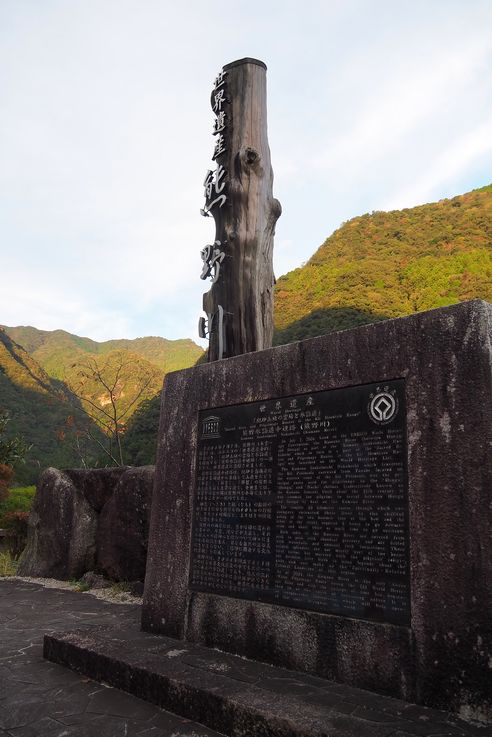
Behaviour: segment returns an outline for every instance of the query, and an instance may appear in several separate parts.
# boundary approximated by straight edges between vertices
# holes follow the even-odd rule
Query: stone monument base
[[[163,394],[142,621],[143,629],[414,702],[492,721],[491,661],[492,561],[491,537],[492,501],[491,305],[479,300],[199,366],[167,375]],[[319,511],[312,501],[313,489],[320,494]]]
[[[205,725],[199,732],[200,737],[219,737],[224,734],[233,737],[425,737],[486,737],[489,729],[460,720],[454,715],[306,675],[270,666],[163,636],[158,637],[123,627],[115,629],[93,627],[77,631],[46,635],[44,639],[44,657],[83,675],[119,689],[152,703],[185,719]],[[196,725],[183,723],[182,729],[172,733],[177,737],[197,735]],[[147,734],[154,734],[150,726]]]

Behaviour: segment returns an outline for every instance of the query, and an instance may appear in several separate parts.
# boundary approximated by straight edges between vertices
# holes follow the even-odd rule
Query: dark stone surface
[[[182,716],[195,719],[210,728],[235,737],[392,737],[397,734],[415,737],[490,737],[492,728],[463,722],[444,712],[429,709],[317,678],[270,666],[163,636],[158,637],[137,631],[130,626],[117,629],[102,627],[45,636],[44,656],[79,673],[125,690]]]
[[[129,589],[129,593],[133,596],[137,597],[141,597],[143,596],[144,588],[144,582],[142,581],[135,581],[130,583]]]
[[[221,737],[217,733],[199,724],[164,711],[129,694],[92,681],[60,666],[44,660],[42,656],[43,634],[70,628],[99,625],[115,629],[130,628],[138,639],[139,607],[102,602],[89,595],[54,589],[50,589],[13,579],[0,579],[0,737],[192,737]]]
[[[245,355],[169,374],[164,387],[142,623],[146,630],[191,640],[311,673],[330,675],[340,681],[431,705],[492,719],[491,659],[492,547],[490,543],[492,471],[491,338],[492,307],[479,300]],[[198,416],[199,410],[405,378],[407,415],[412,628],[375,624],[189,590],[188,584]]]
[[[103,508],[100,515],[97,536],[97,566],[113,580],[120,581],[143,581],[145,576],[148,534],[154,475],[154,466],[128,469],[120,478],[112,496]]]
[[[110,588],[112,585],[111,581],[105,578],[101,575],[93,571],[88,571],[80,579],[81,583],[86,584],[89,588],[94,589],[101,589]]]
[[[413,699],[412,685],[414,681],[413,643],[412,634],[408,628],[321,614],[304,610],[274,606],[258,602],[248,602],[246,607],[241,599],[197,593],[193,597],[193,615],[188,624],[187,639],[231,652],[239,652],[246,657],[352,684],[397,698]]]
[[[118,467],[95,469],[68,469],[63,471],[72,481],[92,507],[99,513],[112,496],[116,485],[120,479],[131,467]]]
[[[20,576],[51,577],[61,579],[77,579],[87,571],[94,569],[96,557],[96,533],[98,516],[96,511],[66,473],[50,467],[41,475],[29,520],[27,546],[22,556],[18,570]]]
[[[41,475],[29,521],[27,545],[20,562],[19,576],[50,577],[64,580],[77,579],[96,568],[110,579],[128,581],[143,580],[144,576],[153,475],[153,466],[140,468],[74,469],[62,471],[50,468]]]
[[[404,380],[305,394],[285,398],[209,409],[200,413],[193,519],[190,584],[192,590],[255,600],[326,613],[405,626],[410,625],[410,590],[408,520],[408,492]]]

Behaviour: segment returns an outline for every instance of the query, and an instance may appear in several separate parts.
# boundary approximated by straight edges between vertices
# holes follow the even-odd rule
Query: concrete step
[[[274,667],[190,643],[141,632],[134,629],[118,630],[98,627],[44,636],[44,657],[98,681],[106,683],[231,737],[488,737],[492,737],[492,727],[465,722],[452,715],[311,676]]]

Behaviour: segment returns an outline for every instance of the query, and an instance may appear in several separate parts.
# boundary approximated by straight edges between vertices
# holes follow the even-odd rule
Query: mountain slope
[[[12,383],[33,391],[46,395],[59,395],[59,388],[42,368],[23,348],[10,338],[4,330],[0,329],[0,370],[5,377]]]
[[[46,371],[50,376],[64,380],[71,371],[73,364],[86,359],[87,355],[96,356],[103,356],[116,351],[128,351],[141,357],[161,370],[161,373],[166,373],[193,365],[203,352],[201,348],[189,339],[171,340],[153,336],[130,340],[124,339],[99,342],[72,334],[62,330],[44,331],[28,326],[9,327],[3,326],[7,334],[27,351]]]
[[[168,340],[158,337],[106,341],[101,343],[60,330],[44,331],[29,326],[1,327],[0,363],[0,409],[7,409],[12,417],[10,429],[21,433],[32,447],[29,466],[18,472],[32,480],[34,462],[41,468],[47,465],[78,466],[82,463],[106,463],[109,459],[102,455],[97,443],[108,444],[101,431],[109,438],[113,436],[117,422],[118,434],[124,433],[132,416],[142,403],[146,403],[159,396],[165,373],[193,365],[204,351],[191,340]],[[136,462],[144,456],[150,458],[153,453],[153,441],[145,436],[146,421],[139,420],[139,414],[128,437],[128,443],[123,439],[124,458],[126,462]],[[87,428],[91,435],[94,441],[87,437]],[[40,404],[39,393],[44,397]]]
[[[149,399],[160,392],[165,373],[193,365],[203,353],[202,349],[191,340],[169,340],[158,337],[145,337],[132,340],[124,339],[99,342],[61,330],[43,331],[30,326],[5,327],[5,333],[22,346],[50,377],[62,382],[81,399],[83,408],[92,416],[105,431],[109,431],[107,412],[113,410],[110,406],[112,398],[116,400],[118,416],[122,418],[122,429],[142,401]],[[112,395],[108,388],[116,381]]]
[[[275,305],[276,345],[385,318],[401,316],[474,298],[492,299],[492,184],[466,194],[434,203],[400,211],[378,212],[357,217],[345,223],[329,237],[304,266],[280,277],[276,286]]]
[[[96,463],[96,455],[90,452],[79,438],[87,429],[97,438],[100,434],[98,428],[80,411],[77,400],[61,382],[51,379],[33,358],[0,328],[0,411],[7,411],[11,419],[8,428],[8,435],[20,434],[32,446],[27,456],[25,465],[19,466],[16,472],[16,482],[21,484],[34,482],[40,470],[48,465],[60,467],[81,465],[81,452],[87,463]]]
[[[129,419],[143,401],[150,399],[160,393],[163,381],[163,372],[141,356],[126,350],[114,350],[106,354],[94,356],[88,353],[84,359],[78,359],[65,373],[65,382],[69,389],[78,396],[83,407],[98,423],[102,428],[109,432],[114,431],[113,400],[116,408],[119,429],[123,431]]]

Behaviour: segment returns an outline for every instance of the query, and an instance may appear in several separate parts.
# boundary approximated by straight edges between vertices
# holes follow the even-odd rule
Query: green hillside
[[[20,433],[32,447],[27,464],[17,472],[17,483],[32,483],[41,469],[51,464],[59,467],[106,464],[110,461],[99,445],[109,448],[111,438],[112,455],[116,455],[114,439],[115,426],[122,439],[124,461],[138,464],[143,457],[153,459],[155,440],[144,433],[148,422],[138,414],[133,424],[130,419],[143,402],[145,407],[154,398],[157,407],[165,373],[193,365],[204,351],[190,340],[168,340],[157,337],[140,338],[135,340],[113,340],[100,343],[59,330],[44,331],[31,327],[0,327],[0,410],[8,410],[12,419],[9,425],[12,434]],[[127,442],[124,434],[128,425],[131,429]],[[137,429],[143,422],[142,433]]]
[[[45,395],[53,395],[63,399],[63,393],[58,384],[54,382],[35,360],[0,327],[0,373],[11,383],[39,393]]]
[[[52,379],[57,379],[81,400],[82,406],[96,421],[104,431],[108,431],[107,414],[113,412],[110,399],[115,399],[117,412],[122,421],[119,425],[124,430],[128,420],[142,402],[153,397],[160,392],[165,373],[193,365],[203,353],[202,349],[191,340],[168,340],[158,337],[147,337],[130,340],[126,339],[98,342],[60,330],[44,331],[31,327],[4,327],[5,333],[22,346]],[[114,392],[108,391],[114,385]]]
[[[79,403],[61,382],[51,379],[29,354],[0,328],[0,410],[9,412],[11,420],[8,426],[8,435],[22,435],[31,447],[24,464],[17,467],[15,481],[19,484],[33,483],[41,469],[49,465],[60,467],[83,465],[82,458],[89,465],[96,463],[98,454],[94,448],[88,448],[82,437],[88,429],[95,437],[100,437],[100,431],[78,408]]]
[[[106,354],[93,356],[89,354],[83,357],[77,357],[74,363],[65,371],[65,382],[69,389],[79,397],[83,407],[98,423],[103,429],[107,429],[108,414],[112,416],[113,410],[111,402],[114,399],[121,429],[124,430],[128,420],[142,402],[157,395],[162,389],[164,374],[161,370],[140,355],[124,350],[114,350]]]
[[[202,349],[189,339],[169,340],[159,337],[144,337],[131,340],[124,339],[99,342],[72,334],[62,330],[44,331],[28,326],[9,327],[3,326],[7,334],[27,351],[45,370],[52,377],[64,380],[73,372],[73,365],[84,360],[89,356],[106,356],[115,351],[127,351],[144,359],[160,370],[161,374],[191,366],[203,353]]]
[[[129,465],[151,465],[155,463],[157,444],[157,440],[160,412],[160,394],[142,403],[130,419],[125,433],[124,440],[126,460]]]
[[[475,298],[481,298],[492,301],[492,184],[466,194],[434,203],[398,211],[373,213],[357,217],[345,223],[329,237],[306,264],[278,279],[275,297],[275,343],[280,344],[380,320],[405,315]]]

